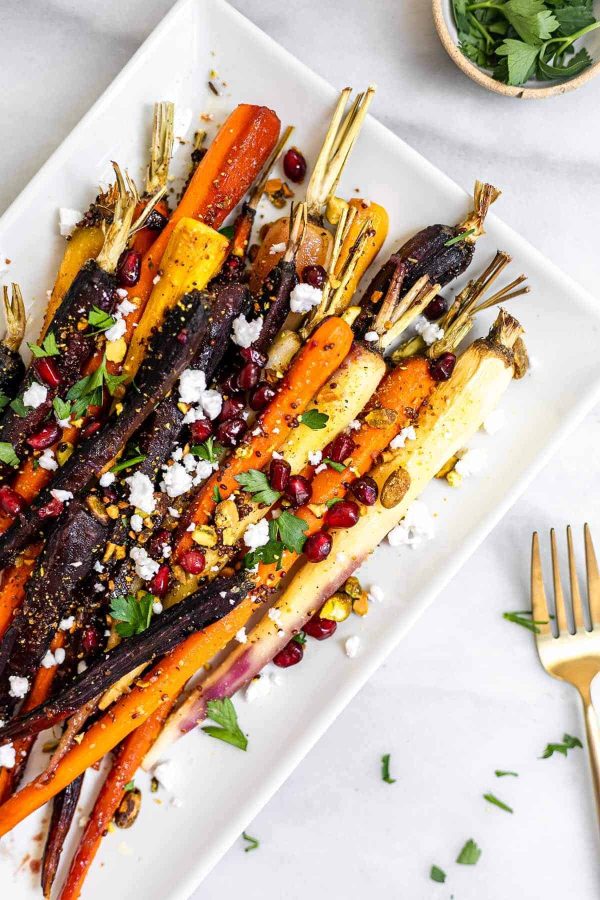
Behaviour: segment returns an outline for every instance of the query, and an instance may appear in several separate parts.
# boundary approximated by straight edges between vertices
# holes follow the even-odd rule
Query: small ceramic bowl
[[[480,85],[496,93],[509,97],[517,97],[523,99],[541,99],[562,94],[575,89],[586,83],[600,73],[600,29],[590,33],[587,48],[590,54],[598,60],[578,75],[566,81],[548,85],[541,81],[538,88],[531,82],[522,86],[511,86],[498,81],[466,57],[458,47],[458,37],[451,9],[451,0],[432,0],[434,23],[442,44],[452,60],[467,76]]]

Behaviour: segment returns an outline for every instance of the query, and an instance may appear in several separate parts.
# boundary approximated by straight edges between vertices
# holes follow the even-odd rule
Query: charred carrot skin
[[[70,784],[58,795],[54,798],[48,836],[44,850],[41,874],[41,884],[44,896],[50,898],[52,888],[60,860],[64,842],[67,836],[76,811],[83,783],[84,775],[82,774]]]
[[[240,487],[235,476],[252,469],[264,469],[268,464],[274,451],[286,438],[292,427],[298,426],[298,417],[306,408],[316,392],[347,355],[352,344],[353,334],[347,323],[335,316],[322,323],[299,353],[282,382],[275,398],[259,418],[257,422],[258,435],[253,435],[246,444],[241,444],[222,470],[218,471],[202,485],[197,495],[188,508],[185,519],[178,534],[175,558],[179,559],[192,543],[192,534],[186,530],[190,522],[205,524],[211,517],[216,505],[214,488],[218,488],[221,498],[225,499]]]
[[[41,544],[36,544],[29,548],[26,554],[15,564],[3,572],[2,585],[0,589],[0,641],[12,618],[14,612],[21,604],[25,595],[25,587],[35,564],[35,560],[41,549]]]

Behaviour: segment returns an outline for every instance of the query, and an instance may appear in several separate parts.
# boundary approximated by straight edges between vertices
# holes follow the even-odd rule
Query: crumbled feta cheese
[[[283,455],[280,453],[276,451],[273,451],[272,456],[273,459],[283,459]]]
[[[458,461],[455,466],[455,471],[463,477],[467,477],[480,474],[485,467],[487,462],[487,457],[486,452],[478,448],[474,448],[467,451]]]
[[[197,459],[193,454],[189,453],[182,458],[182,463],[186,471],[189,472],[195,471]]]
[[[279,253],[283,253],[286,248],[286,242],[281,242],[272,245],[269,251],[269,255],[275,255]]]
[[[306,313],[316,306],[318,306],[322,299],[322,290],[314,287],[307,283],[301,282],[295,286],[290,295],[290,311],[297,313]]]
[[[134,474],[126,478],[125,481],[129,488],[129,493],[128,502],[133,506],[148,514],[154,512],[156,504],[152,482],[148,476],[141,472],[135,472]]]
[[[394,450],[404,448],[406,440],[416,440],[416,432],[414,426],[411,425],[401,430],[399,434],[390,442],[390,449]]]
[[[105,569],[104,565],[99,561],[98,560],[94,563],[93,567],[95,571],[99,573],[103,573]]]
[[[82,561],[78,561],[74,562],[69,564],[69,565],[74,568],[78,568],[81,567],[82,563]]]
[[[84,660],[80,660],[77,666],[77,674],[81,674],[86,671],[88,667],[86,662]]]
[[[197,421],[204,419],[205,417],[204,413],[200,407],[190,407],[185,415],[183,420],[183,424],[191,424]]]
[[[179,379],[179,394],[181,401],[187,404],[195,404],[201,401],[203,392],[206,390],[206,380],[205,373],[199,369],[188,369],[183,371]]]
[[[11,697],[19,699],[25,697],[28,692],[30,687],[28,678],[19,676],[14,676],[9,676],[9,684],[10,686],[9,693]]]
[[[57,489],[51,489],[50,493],[53,497],[61,502],[65,503],[74,498],[73,492]]]
[[[318,466],[322,460],[322,450],[316,450],[314,451],[310,451],[308,455],[308,459],[310,464],[314,466]]]
[[[244,542],[251,551],[267,544],[269,540],[269,527],[267,519],[263,519],[256,523],[252,524],[247,527],[244,533]]]
[[[141,532],[143,527],[143,521],[142,517],[138,514],[133,514],[130,519],[130,526],[133,531],[137,533]]]
[[[489,435],[492,435],[496,433],[504,427],[506,420],[506,415],[503,409],[496,409],[487,416],[482,425],[483,430]]]
[[[105,591],[106,589],[104,585],[100,582],[96,582],[94,585],[94,591],[97,593],[101,593]]]
[[[36,409],[43,403],[46,401],[48,392],[47,387],[34,381],[24,393],[23,396],[23,401],[24,405]]]
[[[245,698],[248,703],[251,703],[263,698],[270,694],[272,685],[272,681],[269,675],[265,673],[261,673],[260,675],[252,679],[245,691]]]
[[[122,288],[117,288],[116,290],[116,294],[118,298],[122,300],[126,300],[127,297],[128,299],[128,293],[126,289]],[[119,308],[120,310],[120,305]]]
[[[207,461],[201,459],[196,461],[195,473],[193,481],[194,485],[196,485],[203,481],[211,475],[214,469],[218,468],[217,464],[212,464]]]
[[[176,508],[172,507],[168,507],[168,512],[171,517],[175,519],[179,519],[181,514]]]
[[[161,278],[161,274],[157,274],[152,281],[153,285],[157,285]]]
[[[379,340],[379,336],[377,332],[375,331],[368,331],[364,336],[364,341],[373,343],[378,341]]]
[[[72,615],[60,621],[59,630],[66,631],[70,630],[73,626],[76,618]]]
[[[235,636],[235,640],[241,644],[247,643],[247,636],[246,631],[244,626],[237,631]]]
[[[61,236],[66,237],[70,236],[74,230],[78,222],[82,220],[84,214],[80,211],[72,208],[60,207],[59,210],[59,231]]]
[[[328,466],[324,463],[320,463],[315,469],[315,474],[319,474],[321,472],[326,470]]]
[[[384,598],[384,591],[379,585],[375,584],[369,588],[368,593],[368,597],[369,601],[374,602],[383,602]]]
[[[55,660],[57,665],[61,665],[65,661],[66,653],[64,648],[57,648],[54,654]]]
[[[56,666],[56,660],[54,655],[50,649],[45,654],[41,661],[42,667],[49,669]]]
[[[133,854],[133,850],[125,841],[121,841],[118,846],[118,851],[120,855],[126,856],[130,856]]]
[[[0,766],[9,769],[15,767],[16,757],[16,752],[12,743],[8,743],[0,746]]]
[[[110,472],[106,472],[99,478],[99,483],[101,487],[107,487],[113,484],[116,477],[114,473]]]
[[[281,610],[273,607],[268,610],[268,616],[272,621],[277,622],[281,619]]]
[[[346,639],[345,644],[345,651],[346,655],[350,658],[355,658],[359,654],[361,641],[359,636],[355,635]]]
[[[262,316],[252,321],[247,321],[244,315],[240,314],[233,322],[233,334],[232,339],[234,343],[243,348],[249,347],[259,336],[262,329],[263,321]]]
[[[122,338],[126,331],[126,321],[120,316],[114,316],[115,320],[113,325],[106,329],[105,334],[106,340],[109,342],[114,342]]]
[[[280,638],[285,636],[285,632],[283,629],[279,629],[277,632],[278,637],[280,637]]]
[[[359,420],[356,419],[350,422],[348,427],[352,430],[358,430],[361,428],[361,424]]]
[[[118,304],[116,312],[125,318],[128,315],[136,309],[136,304],[132,303],[128,298],[127,290],[122,289],[117,289],[117,296],[122,299],[122,302]]]
[[[174,463],[173,465],[165,468],[162,482],[161,483],[161,490],[167,493],[169,497],[174,498],[180,496],[190,490],[193,484],[192,477],[181,463]]]
[[[415,500],[409,507],[402,521],[388,533],[387,538],[390,545],[395,546],[407,545],[415,548],[425,541],[433,538],[435,533],[433,518],[426,505],[423,501]]]
[[[172,549],[170,545],[165,543],[166,544],[163,544],[161,548],[162,556],[165,558],[169,558],[172,554]]]
[[[223,403],[223,399],[221,394],[218,390],[210,389],[203,392],[201,399],[202,410],[210,420],[214,420],[220,414]]]
[[[159,614],[163,612],[163,604],[159,601],[158,600],[153,603],[152,608],[154,614]]]
[[[160,568],[159,563],[151,558],[143,547],[136,546],[131,548],[129,555],[135,564],[135,572],[142,580],[147,581],[151,580]]]
[[[172,452],[171,457],[171,459],[176,462],[180,462],[183,458],[183,454],[184,452],[182,447],[178,447]]]
[[[437,325],[436,323],[430,322],[425,318],[421,316],[415,321],[415,329],[421,336],[426,344],[430,345],[444,336],[444,330]]]
[[[58,463],[55,458],[54,451],[47,447],[38,458],[38,463],[40,467],[48,471],[55,471],[58,467]]]

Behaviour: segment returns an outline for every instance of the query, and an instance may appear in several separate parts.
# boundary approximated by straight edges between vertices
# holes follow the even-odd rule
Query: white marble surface
[[[540,671],[528,633],[502,620],[501,611],[526,607],[528,541],[532,530],[590,521],[600,536],[600,410],[596,408],[555,458],[248,830],[261,839],[260,850],[246,855],[239,841],[193,896],[198,900],[215,900],[243,891],[247,900],[270,898],[438,898],[462,900],[553,900],[567,896],[583,900],[598,896],[600,869],[591,791],[583,752],[543,761],[537,759],[547,742],[583,730],[575,696]],[[597,291],[600,164],[599,79],[577,93],[541,103],[509,101],[488,94],[464,78],[446,57],[433,31],[428,0],[382,0],[369,4],[354,0],[300,0],[285,6],[273,0],[234,0],[238,8],[299,57],[338,86],[376,81],[380,89],[373,113],[458,182],[468,187],[476,175],[491,180],[506,190],[497,212],[592,292]],[[0,211],[5,208],[115,75],[170,6],[170,0],[105,0],[102,4],[73,0],[15,0],[3,3],[0,51],[4,76],[0,104]],[[477,868],[457,867],[452,861],[468,836],[475,838],[485,851]],[[513,817],[486,804],[480,795],[491,790],[515,808]],[[379,758],[391,752],[394,786],[379,781]],[[427,880],[432,862],[448,871],[445,886]],[[519,779],[495,779],[496,767],[519,771]]]

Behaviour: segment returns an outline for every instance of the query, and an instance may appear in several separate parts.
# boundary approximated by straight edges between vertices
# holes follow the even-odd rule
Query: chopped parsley
[[[116,474],[137,464],[144,461],[146,459],[146,455],[138,453],[130,457],[115,464],[110,470],[111,474]]]
[[[449,247],[454,245],[464,240],[470,236],[475,233],[475,227],[470,229],[462,232],[446,241],[444,244],[444,247]]]
[[[393,784],[396,780],[390,776],[390,754],[384,754],[381,759],[381,776],[382,780],[388,784]]]
[[[126,784],[124,788],[124,792],[130,792],[134,790],[135,790],[135,783],[133,779]]]
[[[430,872],[430,879],[435,882],[440,883],[445,883],[446,877],[446,873],[442,869],[435,865],[432,865]]]
[[[22,397],[17,397],[11,401],[10,404],[11,409],[15,412],[18,417],[25,418],[32,409],[32,407],[25,404]]]
[[[475,865],[480,859],[482,851],[473,839],[469,839],[464,845],[455,861],[459,864],[466,865]]]
[[[568,751],[577,748],[582,748],[582,742],[577,738],[565,733],[563,737],[562,743],[550,743],[547,745],[541,758],[544,759],[548,758],[557,753],[567,756]]]
[[[27,342],[27,345],[35,358],[39,358],[56,356],[60,354],[54,333],[52,331],[47,334],[42,343],[41,346]]]
[[[277,563],[278,568],[285,549],[300,554],[306,540],[305,532],[308,526],[304,520],[285,509],[279,517],[269,522],[269,539],[267,543],[246,554],[244,558],[244,564],[247,569],[253,569],[258,563],[269,564]]]
[[[495,773],[494,773],[496,777],[502,777],[509,776],[518,777],[518,773],[512,771],[504,770],[495,770]]]
[[[72,412],[76,419],[81,416],[92,406],[101,406],[103,399],[103,393],[105,386],[111,396],[113,396],[117,388],[125,379],[127,375],[113,375],[108,372],[106,366],[106,357],[104,357],[98,369],[76,382],[69,390],[67,394],[67,399],[73,402]]]
[[[291,640],[302,646],[306,644],[307,642],[306,636],[305,632],[301,630]]]
[[[499,799],[491,793],[487,793],[483,795],[484,799],[491,804],[496,806],[501,809],[510,813],[514,812],[512,808]]]
[[[227,698],[207,701],[207,717],[218,724],[214,726],[205,726],[201,729],[210,736],[230,744],[244,751],[247,749],[248,741],[238,724],[236,712],[232,702]]]
[[[249,835],[244,831],[242,835],[243,839],[248,842],[248,846],[245,847],[244,850],[246,853],[256,849],[260,846],[260,841],[257,839]]]
[[[72,405],[69,401],[65,401],[58,397],[55,397],[52,402],[57,419],[62,420],[66,420],[70,418],[72,409]]]
[[[149,627],[152,616],[154,598],[152,594],[145,592],[139,600],[131,595],[114,597],[111,602],[110,615],[117,621],[116,630],[119,636],[126,638],[143,632]]]
[[[4,409],[10,402],[10,398],[2,391],[0,389],[0,410]]]
[[[222,502],[222,498],[218,485],[214,485],[213,490],[212,498],[214,502],[218,504]]]
[[[232,225],[223,227],[218,232],[229,240],[233,239],[234,233],[234,226]]]
[[[320,430],[324,428],[329,419],[328,415],[320,412],[316,409],[312,409],[305,412],[299,416],[299,422],[313,430]]]
[[[223,451],[223,447],[216,442],[212,436],[201,444],[192,446],[190,450],[191,454],[203,460],[212,464],[218,462],[219,456]]]
[[[346,467],[344,464],[333,460],[329,458],[324,458],[323,461],[326,465],[338,472],[342,472],[345,471]]]
[[[88,324],[96,330],[93,332],[87,332],[87,334],[96,334],[104,332],[113,326],[116,321],[115,317],[95,306],[94,305],[88,315]]]
[[[270,506],[282,495],[270,486],[266,475],[262,472],[251,468],[248,472],[235,476],[236,480],[245,491],[250,494],[257,503]]]
[[[14,450],[12,444],[5,442],[0,442],[0,462],[4,463],[14,468],[17,468],[19,464],[19,459]]]

